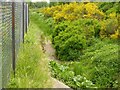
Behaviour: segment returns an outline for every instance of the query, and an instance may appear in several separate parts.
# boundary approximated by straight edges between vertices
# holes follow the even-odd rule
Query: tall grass
[[[16,64],[16,74],[14,79],[13,74],[11,74],[10,83],[9,81],[8,87],[11,88],[50,88],[52,85],[50,77],[50,75],[48,67],[48,63],[47,59],[44,55],[42,51],[42,49],[40,43],[40,38],[39,38],[41,33],[40,30],[40,28],[33,22],[37,22],[38,20],[39,19],[34,19],[32,16],[31,19],[29,27],[28,32],[25,37],[25,41],[21,48],[20,47],[20,52],[19,52]]]

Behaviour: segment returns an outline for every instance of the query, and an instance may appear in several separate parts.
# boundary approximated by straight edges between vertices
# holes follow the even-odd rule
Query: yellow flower
[[[63,18],[67,20],[76,20],[74,19],[82,17],[89,18],[99,18],[104,17],[104,13],[100,11],[95,3],[89,3],[85,4],[83,3],[79,3],[73,2],[73,3],[61,5],[54,6],[43,9],[42,11],[46,16],[50,16],[54,18],[55,19],[59,20],[59,19]]]
[[[110,13],[109,16],[111,18],[116,18],[116,13]]]
[[[110,35],[111,38],[116,39],[120,36],[118,29],[115,33],[115,34]]]

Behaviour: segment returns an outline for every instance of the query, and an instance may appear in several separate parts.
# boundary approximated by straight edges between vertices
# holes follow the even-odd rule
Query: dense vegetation
[[[58,3],[53,5],[53,7],[51,3],[50,7],[42,8],[35,10],[38,13],[34,13],[33,16],[35,20],[35,22],[42,30],[46,36],[49,36],[56,51],[56,54],[57,58],[61,61],[58,65],[58,62],[52,61],[50,63],[51,68],[52,76],[62,81],[68,85],[73,88],[116,88],[120,86],[118,82],[120,72],[119,68],[120,62],[118,57],[119,55],[120,25],[120,17],[119,10],[120,4],[118,3],[78,3],[74,2],[72,3]]]
[[[59,5],[42,9],[42,13],[43,12],[45,17],[50,19],[48,23],[48,24],[52,22],[52,19],[55,20],[53,21],[54,25],[52,25],[54,30],[53,31],[52,37],[52,41],[56,50],[56,54],[60,60],[74,60],[79,59],[79,56],[81,56],[82,52],[85,48],[90,46],[94,43],[94,39],[98,38],[103,39],[107,38],[114,39],[118,39],[120,36],[118,28],[119,27],[118,22],[118,17],[117,8],[115,8],[115,11],[111,11],[111,13],[109,14],[104,13],[103,11],[98,8],[101,8],[102,10],[102,4],[91,3],[83,4],[85,3],[68,3],[70,4]],[[114,5],[118,7],[118,4],[116,4]],[[51,19],[51,16],[53,18]],[[108,11],[107,9],[106,12]],[[98,4],[98,6],[96,5]]]
[[[87,88],[100,87],[98,88],[113,87],[118,87],[118,78],[120,70],[118,69],[120,64],[120,62],[118,58],[118,45],[116,44],[112,44],[108,42],[99,41],[99,42],[94,45],[94,46],[95,47],[91,46],[84,51],[84,55],[82,55],[80,62],[74,62],[58,64],[56,62],[52,61],[50,64],[52,68],[52,70],[53,76],[59,79],[62,79],[63,83],[64,82],[73,88],[80,87]],[[84,78],[85,76],[85,80],[80,78]]]

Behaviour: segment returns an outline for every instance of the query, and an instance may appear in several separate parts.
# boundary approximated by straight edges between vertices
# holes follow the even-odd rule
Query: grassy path
[[[12,74],[14,73],[11,73],[11,76],[10,81],[8,85],[9,88],[52,88],[52,80],[50,76],[49,64],[48,60],[42,50],[42,47],[40,39],[41,35],[40,29],[36,24],[35,22],[34,24],[34,18],[33,20],[31,16],[30,23],[27,34],[25,36],[25,40],[24,44],[21,45],[20,51],[18,55],[18,59],[16,63],[16,74],[15,79]]]
[[[47,26],[43,26],[45,25],[41,22],[42,21],[38,19],[33,15],[37,15],[35,14],[33,14],[31,19],[32,19],[34,23],[38,28],[39,29],[41,34],[39,35],[41,44],[41,47],[45,56],[47,59],[47,60],[51,61],[49,60],[56,60],[55,51],[53,47],[52,46],[52,42],[51,44],[50,38],[49,38],[46,36],[47,34],[46,30],[48,30],[48,27]],[[52,88],[65,88],[62,90],[66,90],[66,88],[71,88],[69,87],[63,83],[54,78],[51,77],[53,84]],[[44,35],[43,33],[44,31]],[[42,30],[43,29],[45,30]]]

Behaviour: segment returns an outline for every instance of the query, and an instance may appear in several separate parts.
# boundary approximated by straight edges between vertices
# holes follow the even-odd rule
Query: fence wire
[[[12,30],[11,32],[12,28],[12,4],[10,3],[5,2],[7,3],[2,3],[2,85],[4,86],[6,84],[9,77],[10,67],[11,69],[12,57],[12,48],[11,50],[12,46],[12,37],[11,39],[12,35]]]
[[[0,2],[0,76],[3,76],[1,77],[0,78],[0,86],[5,87],[6,87],[8,80],[9,80],[10,72],[13,66],[13,62],[15,62],[14,58],[12,57],[13,55],[14,53],[16,58],[17,60],[17,55],[19,50],[20,44],[21,43],[23,42],[24,36],[24,32],[28,31],[27,30],[28,25],[28,21],[25,20],[28,20],[28,14],[27,16],[28,9],[27,6],[26,8],[27,4],[22,2],[15,2],[13,7],[12,8],[13,3],[12,5],[13,2]],[[13,28],[12,28],[15,24],[14,31],[15,36],[14,37],[15,43],[13,42],[12,43],[13,39]],[[14,43],[15,45],[15,48],[13,48],[13,47]],[[15,50],[15,54],[14,52],[13,54],[13,50]],[[14,12],[14,17],[13,15]]]
[[[22,11],[21,8],[22,4],[20,3],[15,3],[15,49],[16,47],[15,51],[16,49],[15,53],[16,51],[15,55],[16,57],[19,49],[20,43],[21,37],[20,39],[21,35],[22,28],[21,27],[22,22],[21,19],[22,21],[21,15]],[[18,21],[19,21],[19,22],[18,23]]]

